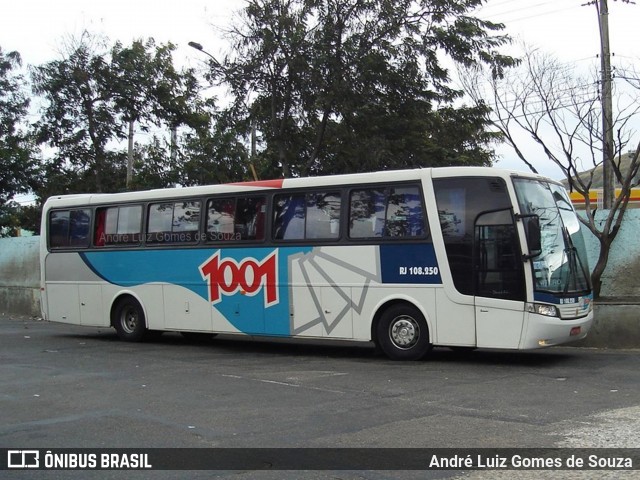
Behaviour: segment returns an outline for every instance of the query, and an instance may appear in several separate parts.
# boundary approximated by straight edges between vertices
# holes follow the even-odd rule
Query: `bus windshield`
[[[540,221],[541,239],[541,254],[533,259],[535,291],[555,294],[570,294],[583,293],[590,290],[590,277],[585,246],[580,227],[580,223],[564,188],[552,183],[533,179],[515,178],[514,183],[522,215],[537,215]]]

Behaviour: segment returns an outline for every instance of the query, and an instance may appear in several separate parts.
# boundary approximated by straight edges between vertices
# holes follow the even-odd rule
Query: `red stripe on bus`
[[[235,185],[252,186],[268,188],[282,188],[283,183],[284,179],[275,179],[271,180],[261,180],[257,181],[237,182],[231,183],[228,185]]]

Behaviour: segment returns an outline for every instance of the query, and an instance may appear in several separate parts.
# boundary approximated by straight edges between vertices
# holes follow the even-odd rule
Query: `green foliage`
[[[198,97],[200,89],[194,71],[190,69],[179,71],[174,68],[172,55],[176,47],[172,43],[156,46],[154,39],[149,39],[144,43],[140,40],[134,41],[131,46],[126,48],[118,41],[110,51],[111,61],[110,66],[112,78],[113,102],[124,124],[132,121],[144,123],[143,128],[147,131],[150,124],[157,126],[164,124],[173,127],[187,125],[193,128],[201,127],[207,119],[200,115],[203,104]]]
[[[180,181],[184,186],[225,183],[249,180],[249,154],[246,146],[239,137],[237,131],[238,124],[234,123],[235,118],[224,111],[212,118],[214,125],[213,129],[199,129],[193,134],[184,135],[182,152],[184,157],[181,163]]]
[[[18,221],[20,208],[18,204],[9,200],[17,194],[24,193],[38,186],[41,181],[34,144],[29,134],[24,128],[29,104],[29,99],[23,90],[24,78],[16,71],[21,65],[21,59],[17,52],[4,53],[0,47],[0,236],[15,234],[16,229],[19,225]]]
[[[261,163],[271,175],[302,175],[458,164],[487,165],[492,159],[482,113],[476,109],[462,108],[458,113],[451,105],[463,93],[450,87],[449,72],[442,63],[442,53],[463,65],[488,64],[498,73],[514,61],[499,54],[495,50],[507,41],[506,37],[492,34],[503,27],[468,16],[468,12],[480,4],[480,0],[376,0],[367,2],[335,0],[251,0],[244,11],[243,23],[232,32],[234,55],[227,58],[222,66],[213,65],[212,75],[230,86],[234,94],[238,125],[248,126],[251,119],[261,132]]]
[[[233,54],[221,62],[211,61],[207,80],[227,86],[232,96],[231,106],[223,111],[216,110],[213,100],[204,101],[194,70],[177,70],[173,63],[174,44],[157,45],[153,39],[135,41],[127,46],[118,41],[109,47],[107,41],[84,33],[59,59],[31,69],[32,89],[42,100],[41,116],[27,135],[22,127],[29,103],[20,86],[26,80],[12,71],[19,65],[18,53],[0,54],[0,207],[8,225],[22,222],[37,226],[31,211],[6,202],[19,192],[35,191],[38,207],[48,196],[67,193],[105,192],[251,180],[255,171],[260,178],[340,173],[427,166],[462,165],[489,165],[493,161],[492,134],[487,133],[483,107],[454,106],[462,94],[452,86],[443,57],[468,66],[489,65],[496,76],[515,62],[497,51],[508,39],[500,34],[502,26],[479,20],[469,14],[482,0],[249,0],[242,13],[242,23],[230,33]],[[36,144],[46,152],[46,160],[37,161]],[[145,142],[136,142],[136,132],[145,132]]]
[[[114,192],[126,190],[127,155],[120,145],[128,137],[130,125],[137,124],[142,131],[149,132],[153,128],[175,129],[184,125],[192,129],[204,129],[210,124],[207,106],[199,98],[199,88],[193,70],[176,71],[171,56],[176,47],[171,44],[156,46],[154,39],[134,41],[128,48],[118,42],[109,50],[95,48],[93,37],[85,34],[65,57],[33,69],[33,90],[47,101],[41,119],[36,125],[38,141],[53,149],[53,155],[45,165],[47,185],[38,191],[39,197],[43,199],[52,194],[84,192]],[[136,177],[131,188],[160,188],[179,182],[176,161],[178,145],[168,145],[157,139],[132,151]]]
[[[55,149],[53,157],[46,167],[50,173],[59,171],[69,174],[69,180],[62,191],[73,191],[80,188],[101,192],[110,190],[105,183],[109,178],[107,174],[107,144],[123,136],[121,124],[118,120],[116,106],[113,101],[114,96],[111,70],[103,55],[95,54],[89,42],[81,41],[64,59],[53,61],[32,70],[33,91],[44,98],[47,103],[40,120],[36,125],[37,137],[39,142]],[[81,177],[88,183],[81,185],[77,183]]]

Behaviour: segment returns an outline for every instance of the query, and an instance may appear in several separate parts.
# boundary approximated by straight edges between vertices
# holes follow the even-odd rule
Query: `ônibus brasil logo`
[[[199,268],[202,276],[207,282],[209,289],[209,301],[214,305],[222,300],[221,295],[233,295],[239,292],[244,295],[252,296],[258,294],[260,290],[264,288],[264,306],[268,307],[278,303],[277,278],[277,250],[274,251],[260,262],[253,258],[245,258],[239,264],[236,260],[229,258],[220,259],[220,250],[207,259]]]

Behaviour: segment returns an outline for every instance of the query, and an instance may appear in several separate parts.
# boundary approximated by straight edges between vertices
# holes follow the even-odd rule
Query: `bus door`
[[[524,320],[524,309],[526,296],[523,261],[518,239],[516,224],[512,208],[481,212],[477,215],[474,226],[474,277],[476,338],[478,347],[493,348],[518,348]]]

